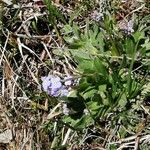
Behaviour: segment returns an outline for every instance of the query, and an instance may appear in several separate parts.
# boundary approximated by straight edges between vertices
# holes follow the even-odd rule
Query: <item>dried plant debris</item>
[[[98,0],[37,0],[1,0],[0,5],[0,106],[0,149],[5,150],[10,150],[14,149],[19,150],[47,150],[51,149],[56,150],[99,150],[113,149],[118,150],[124,149],[143,150],[148,150],[150,146],[150,112],[149,108],[150,104],[150,68],[149,64],[150,52],[150,32],[149,28],[150,20],[150,4],[148,0]]]
[[[13,137],[12,136],[12,131],[11,130],[7,130],[1,133],[0,134],[0,143],[10,143],[10,141],[11,141]]]

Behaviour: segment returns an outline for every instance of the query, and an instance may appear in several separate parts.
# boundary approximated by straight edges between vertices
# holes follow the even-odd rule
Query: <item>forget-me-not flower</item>
[[[46,76],[48,77],[44,76],[46,77],[41,77],[43,90],[46,92],[48,92],[48,89],[51,84],[51,76]]]
[[[61,80],[58,76],[54,76],[50,75],[46,77],[43,77],[41,78],[42,82],[42,86],[44,91],[48,93],[48,94],[52,96],[56,97],[60,96],[59,97],[67,96],[69,93],[68,88],[67,86],[71,85],[71,81],[70,83],[69,78],[66,79],[68,79],[64,84],[64,86],[61,81]]]
[[[134,24],[133,20],[127,21],[128,20],[122,20],[119,24],[118,23],[119,29],[123,30],[129,34],[133,32],[134,32],[133,26]]]

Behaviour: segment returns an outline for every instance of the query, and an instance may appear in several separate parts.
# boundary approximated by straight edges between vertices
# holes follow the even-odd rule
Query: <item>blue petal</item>
[[[66,89],[62,89],[61,92],[61,96],[60,94],[61,98],[63,96],[67,96],[69,93],[70,92]]]
[[[50,76],[46,76],[48,77],[41,77],[42,82],[43,80],[42,84],[43,90],[46,92],[48,92],[48,88],[51,84]]]

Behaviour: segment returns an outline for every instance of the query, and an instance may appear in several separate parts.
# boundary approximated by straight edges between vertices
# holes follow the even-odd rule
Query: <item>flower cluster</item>
[[[134,24],[133,20],[128,21],[124,20],[122,21],[118,24],[120,30],[122,30],[128,33],[129,34],[134,32],[133,26]]]
[[[103,17],[103,14],[99,12],[97,10],[93,11],[90,15],[91,19],[97,22],[101,21]]]
[[[72,78],[70,77],[66,77],[64,78],[65,82],[63,83],[60,78],[60,77],[52,75],[48,75],[50,76],[41,77],[42,82],[42,86],[43,90],[49,94],[50,95],[54,97],[60,97],[67,96],[69,93],[69,87],[72,83]]]

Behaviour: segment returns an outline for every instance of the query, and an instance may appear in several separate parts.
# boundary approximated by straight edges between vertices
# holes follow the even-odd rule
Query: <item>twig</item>
[[[150,116],[150,113],[148,109],[146,109],[142,104],[140,105],[143,110]]]
[[[48,113],[47,119],[51,119],[52,118],[55,111],[55,110],[61,106],[61,103],[58,103],[51,111],[49,115]]]
[[[138,150],[139,146],[140,137],[137,137],[135,141],[135,143],[134,150]]]
[[[1,66],[4,54],[5,54],[6,48],[9,38],[9,30],[8,33],[6,37],[7,37],[3,48],[2,54],[0,60],[0,66]]]
[[[11,0],[1,0],[8,5],[12,5],[12,4]]]
[[[123,18],[125,19],[130,15],[136,12],[137,11],[138,11],[144,7],[145,5],[146,4],[142,4],[141,6],[136,9],[132,11]]]
[[[121,143],[133,140],[137,138],[137,135],[136,135],[123,139],[120,140],[115,142],[111,142],[110,144],[121,144]]]
[[[52,67],[54,71],[54,60],[53,60],[51,55],[45,43],[43,41],[42,43],[50,59],[52,63]]]
[[[25,49],[31,50],[23,44],[21,42],[19,38],[17,38],[18,44],[18,48],[20,52],[22,58],[25,63],[26,66],[31,75],[35,82],[39,85],[39,83],[37,79],[31,70],[26,62],[24,57],[23,54],[22,47],[27,48]],[[33,51],[33,53],[34,53],[34,52]],[[35,55],[36,55],[36,54],[35,53]]]
[[[16,34],[14,35],[21,38],[34,39],[39,39],[43,38],[52,37],[49,35],[42,35],[44,36],[39,35],[35,35],[29,36],[22,34]]]
[[[116,150],[122,150],[124,148],[133,148],[135,146],[129,146],[135,144],[135,140],[134,142],[125,143],[121,144],[121,146]]]
[[[36,17],[38,17],[46,15],[46,13],[41,14],[37,13],[35,13],[34,16],[32,16],[28,18],[24,21],[22,22],[21,26],[17,29],[16,33],[18,33],[23,26],[29,21],[35,18]]]
[[[68,139],[71,132],[71,129],[69,128],[62,143],[62,146],[65,145]]]

